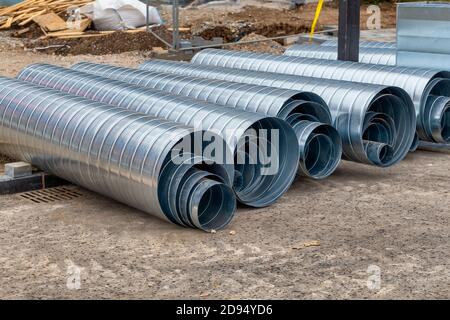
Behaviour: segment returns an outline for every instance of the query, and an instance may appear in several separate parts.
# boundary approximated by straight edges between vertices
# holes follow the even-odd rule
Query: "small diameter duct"
[[[396,49],[396,43],[394,42],[388,42],[368,41],[360,41],[360,48],[370,48],[391,49]],[[338,45],[338,41],[336,40],[328,40],[322,43],[319,45],[324,46],[328,46],[337,47]]]
[[[446,119],[450,117],[450,110],[447,105],[436,102],[434,97],[442,96],[450,97],[450,72],[435,70],[365,64],[350,62],[283,56],[245,52],[218,50],[205,50],[195,55],[192,61],[197,64],[276,73],[318,78],[393,86],[397,86],[405,90],[413,100],[416,109],[417,121],[417,132],[421,140],[440,143],[450,142],[450,136],[445,133],[450,132]],[[440,136],[433,135],[434,126],[440,126]],[[439,123],[434,122],[437,118]]]
[[[172,61],[152,60],[146,62],[139,67],[143,69],[156,72],[169,72],[175,74],[214,79],[282,88],[315,93],[322,97],[330,108],[333,119],[333,124],[342,138],[344,159],[356,162],[385,167],[393,165],[402,160],[408,152],[413,140],[416,119],[412,101],[405,91],[396,87],[381,86],[294,76],[226,68],[219,68]]]
[[[319,96],[313,93],[243,84],[224,81],[184,76],[97,64],[82,62],[71,67],[75,70],[154,89],[166,91],[171,93],[251,112],[261,113],[266,115],[280,118],[289,122],[296,132],[300,147],[300,174],[315,179],[322,179],[331,175],[337,167],[340,161],[342,153],[342,144],[338,133],[331,124],[332,120],[328,106]]]
[[[288,56],[297,57],[312,58],[330,60],[337,60],[338,56],[337,47],[327,46],[311,45],[304,44],[300,45],[296,45],[292,46],[285,51],[284,55]],[[396,66],[396,49],[366,48],[359,48],[359,62],[362,63]]]
[[[295,177],[298,166],[299,149],[294,131],[286,122],[280,119],[238,110],[232,110],[223,107],[173,95],[165,92],[132,85],[122,82],[64,68],[45,64],[35,64],[27,67],[20,72],[18,79],[30,82],[105,103],[128,109],[132,111],[151,115],[205,130],[214,132],[223,137],[230,149],[234,151],[234,159],[225,159],[231,163],[235,163],[235,172],[234,187],[238,200],[244,204],[255,207],[264,207],[272,204],[288,190]]]
[[[207,231],[225,227],[235,214],[236,200],[230,183],[233,176],[233,167],[212,162],[207,158],[203,158],[203,152],[211,146],[211,142],[221,138],[210,132],[196,132],[191,128],[172,122],[89,100],[17,80],[0,77],[0,152],[16,159],[21,159],[74,183],[181,226],[197,228]],[[179,148],[186,143],[195,144],[191,150]],[[193,153],[200,149],[200,154]]]

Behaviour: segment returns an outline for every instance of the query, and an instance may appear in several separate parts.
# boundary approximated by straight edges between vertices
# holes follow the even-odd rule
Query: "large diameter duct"
[[[193,63],[215,66],[276,73],[327,79],[394,86],[398,86],[406,91],[412,99],[416,108],[417,122],[417,131],[420,139],[425,141],[441,143],[450,142],[450,136],[445,134],[450,131],[445,119],[449,118],[450,110],[435,102],[433,96],[443,96],[450,97],[450,72],[443,71],[412,68],[365,64],[358,63],[307,58],[303,58],[244,52],[220,50],[204,50],[193,57]],[[436,114],[439,110],[443,111],[438,115],[441,121],[440,134],[437,138],[432,133],[432,127],[434,119],[429,116]]]
[[[209,146],[204,142],[222,138],[212,133],[195,133],[193,129],[176,123],[111,106],[17,80],[0,77],[0,152],[16,159],[23,160],[74,183],[107,196],[178,225],[206,230],[224,228],[234,216],[236,203],[230,180],[233,176],[233,166],[212,163],[209,158],[203,158],[203,153]],[[192,150],[180,149],[180,145],[186,142],[197,144]],[[198,146],[201,154],[194,153]]]
[[[331,125],[331,114],[327,105],[318,95],[308,92],[289,90],[216,80],[184,76],[97,64],[82,62],[71,67],[76,70],[137,85],[165,91],[184,96],[246,111],[261,113],[269,116],[278,117],[289,122],[297,133],[300,147],[300,167],[301,174],[314,179],[324,179],[333,173],[339,164],[342,153],[342,144],[338,132]]]
[[[177,96],[158,90],[154,90],[132,85],[126,83],[56,66],[41,64],[35,64],[27,67],[20,72],[19,79],[116,106],[182,123],[191,126],[215,132],[225,139],[230,149],[234,151],[234,156],[236,160],[234,189],[240,202],[249,206],[260,207],[271,205],[283,195],[289,188],[295,177],[298,166],[299,149],[294,131],[286,122],[280,119],[259,114],[236,110]]]
[[[301,44],[289,47],[284,53],[284,55],[288,56],[332,60],[337,60],[338,56],[337,47]],[[396,49],[366,48],[359,48],[359,62],[362,63],[396,66]]]
[[[370,48],[391,49],[396,49],[396,43],[394,42],[389,42],[369,41],[360,41],[360,48]],[[338,45],[338,41],[336,40],[328,40],[321,43],[319,44],[322,46],[328,46],[337,47]]]
[[[343,150],[344,158],[352,161],[384,167],[393,165],[404,158],[413,140],[416,120],[414,107],[410,98],[404,90],[394,87],[347,82],[269,73],[226,68],[219,68],[172,61],[152,60],[146,62],[139,67],[143,69],[158,72],[168,72],[176,74],[267,86],[303,91],[314,92],[323,98],[329,106],[332,113],[333,123],[343,141]],[[373,152],[374,149],[384,152],[378,154]],[[390,138],[386,139],[389,134]]]

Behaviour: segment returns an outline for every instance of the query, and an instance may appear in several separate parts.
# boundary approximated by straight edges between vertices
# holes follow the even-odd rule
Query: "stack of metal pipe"
[[[222,164],[213,158],[204,158],[205,150],[211,147],[211,141],[221,142],[221,137],[211,132],[195,132],[192,127],[134,112],[17,80],[0,77],[0,152],[13,158],[26,161],[76,184],[105,195],[180,226],[196,228],[207,231],[227,226],[235,213],[236,201],[231,187],[234,175],[233,165]],[[220,142],[216,150],[227,154],[230,150],[219,150],[226,145]]]
[[[377,65],[317,59],[273,55],[221,50],[204,50],[193,57],[192,63],[220,67],[224,67],[258,71],[271,72],[275,74],[288,74],[298,76],[312,77],[324,79],[345,81],[392,86],[397,86],[405,90],[409,94],[415,105],[417,118],[417,132],[420,139],[424,141],[443,143],[450,142],[449,130],[450,122],[450,101],[446,98],[450,97],[450,72],[445,71]]]
[[[35,64],[27,67],[18,74],[18,79],[112,105],[140,113],[162,118],[203,130],[214,132],[223,138],[234,154],[228,161],[235,164],[234,190],[239,201],[246,205],[254,207],[263,207],[273,204],[288,190],[295,177],[298,168],[299,148],[294,130],[283,120],[257,113],[242,111],[178,96],[163,91],[145,88],[114,80],[65,68],[43,64]]]
[[[263,114],[267,116],[280,118],[287,121],[296,132],[300,147],[299,174],[315,179],[323,179],[331,175],[337,167],[340,161],[342,153],[342,144],[338,133],[331,125],[332,120],[328,105],[317,95],[310,92],[281,89],[223,81],[212,81],[208,79],[154,72],[90,63],[80,63],[72,66],[72,69],[149,88],[161,90],[175,94],[200,100],[240,110]]]
[[[402,160],[408,152],[414,138],[416,116],[412,100],[405,91],[393,86],[370,85],[343,81],[328,80],[238,69],[215,67],[204,65],[158,60],[150,60],[140,66],[141,69],[156,72],[160,72],[228,81],[282,88],[315,93],[323,98],[330,108],[333,120],[333,124],[338,131],[343,141],[343,153],[344,159],[367,164],[384,167],[391,166]]]

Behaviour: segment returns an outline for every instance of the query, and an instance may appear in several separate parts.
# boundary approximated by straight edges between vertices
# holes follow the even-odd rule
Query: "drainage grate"
[[[35,203],[47,203],[51,202],[60,201],[70,200],[82,196],[81,193],[70,189],[66,187],[58,187],[54,188],[51,188],[34,191],[24,193],[19,196]]]

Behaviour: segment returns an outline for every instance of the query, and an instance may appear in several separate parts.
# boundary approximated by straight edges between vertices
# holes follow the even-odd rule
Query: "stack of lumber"
[[[33,21],[38,17],[52,12],[56,14],[66,13],[70,7],[80,7],[93,1],[91,0],[26,0],[15,5],[0,9],[0,30],[8,29],[14,26],[25,26]]]

